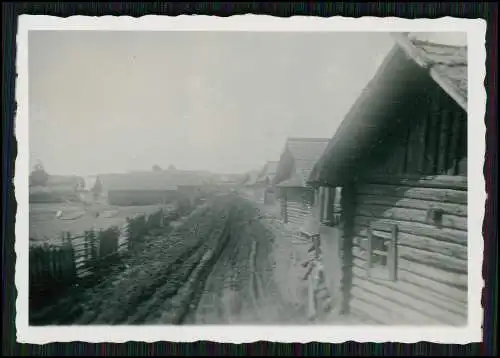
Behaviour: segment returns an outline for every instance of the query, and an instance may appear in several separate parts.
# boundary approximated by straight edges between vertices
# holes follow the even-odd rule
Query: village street
[[[107,276],[104,281],[59,303],[56,315],[65,314],[58,318],[50,317],[60,323],[73,324],[163,324],[272,323],[307,322],[307,283],[303,279],[305,269],[300,264],[307,253],[307,246],[293,244],[293,237],[276,218],[275,207],[260,205],[235,193],[217,195],[198,207],[170,232],[154,237],[148,237],[144,247],[124,262],[122,268]]]

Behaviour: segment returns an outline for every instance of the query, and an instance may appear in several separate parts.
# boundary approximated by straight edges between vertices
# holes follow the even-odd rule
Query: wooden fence
[[[69,233],[62,233],[62,245],[43,245],[30,248],[29,272],[30,298],[40,301],[42,297],[48,298],[86,278],[98,278],[108,269],[117,263],[120,258],[137,244],[143,241],[147,234],[163,228],[168,221],[177,219],[177,214],[170,213],[166,216],[162,209],[148,216],[144,215],[133,218],[127,218],[127,223],[123,228],[113,227],[103,230],[96,231],[92,230],[86,231],[83,235],[73,236]]]

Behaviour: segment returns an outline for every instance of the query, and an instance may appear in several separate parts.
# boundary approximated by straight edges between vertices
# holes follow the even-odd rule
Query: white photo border
[[[16,66],[18,76],[16,82],[17,115],[15,121],[15,133],[18,144],[14,182],[17,205],[15,232],[16,237],[15,244],[16,259],[15,282],[18,294],[16,304],[16,319],[17,339],[19,343],[43,344],[54,342],[67,342],[80,341],[92,343],[121,343],[130,341],[153,342],[161,341],[180,342],[192,342],[202,340],[229,343],[246,343],[259,341],[290,342],[306,343],[311,342],[342,343],[346,341],[415,343],[421,341],[440,343],[461,344],[482,342],[483,309],[481,305],[481,294],[485,283],[482,276],[483,248],[482,226],[486,196],[483,172],[486,128],[484,122],[486,99],[484,80],[486,75],[485,20],[445,17],[437,19],[402,19],[394,17],[379,18],[375,17],[350,18],[337,16],[328,18],[299,16],[285,18],[248,14],[223,17],[195,15],[167,16],[145,16],[138,18],[126,16],[107,16],[97,17],[75,16],[64,18],[51,16],[21,15],[19,19]],[[468,173],[472,173],[468,179],[468,324],[463,327],[431,326],[342,326],[338,325],[284,326],[236,326],[232,325],[166,326],[48,326],[40,327],[30,326],[28,320],[29,182],[28,57],[28,32],[42,30],[72,31],[76,30],[97,31],[256,31],[265,32],[278,31],[285,32],[326,31],[367,32],[467,32],[468,47]]]

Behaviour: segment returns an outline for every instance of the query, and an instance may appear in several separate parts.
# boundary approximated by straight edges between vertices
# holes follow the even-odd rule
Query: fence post
[[[70,268],[68,276],[69,276],[68,279],[71,284],[75,283],[75,282],[77,278],[76,257],[75,251],[73,245],[71,236],[69,232],[67,232],[66,237],[66,252],[70,254],[68,255],[64,255],[68,257]]]

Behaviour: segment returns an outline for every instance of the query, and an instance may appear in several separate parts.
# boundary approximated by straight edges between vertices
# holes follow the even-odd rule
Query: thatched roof
[[[276,184],[281,187],[285,186],[302,187],[307,186],[307,181],[314,166],[328,145],[330,139],[324,138],[289,138],[285,145],[284,153],[280,161],[279,168],[280,175],[276,177]],[[290,157],[293,162],[293,171],[289,173],[288,172],[285,167],[290,166],[287,162]]]
[[[175,190],[180,186],[199,186],[210,183],[210,179],[192,172],[174,171],[167,170],[155,172],[153,171],[138,172],[119,174],[104,174],[99,176],[105,191],[116,190]]]
[[[410,38],[403,34],[395,34],[396,44],[384,61],[375,76],[367,85],[346,116],[310,175],[309,182],[315,184],[342,185],[343,181],[358,170],[357,163],[364,157],[383,135],[388,133],[410,112],[426,108],[430,89],[440,88],[450,96],[462,109],[466,110],[467,96],[467,48],[463,47],[435,44]]]

